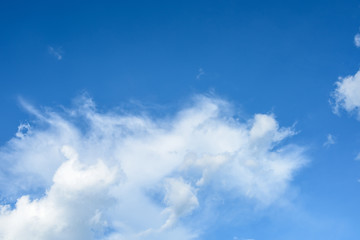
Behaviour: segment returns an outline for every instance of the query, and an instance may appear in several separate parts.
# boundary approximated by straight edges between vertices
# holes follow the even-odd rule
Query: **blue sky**
[[[41,239],[117,239],[226,239],[232,240],[293,239],[359,239],[360,164],[356,157],[360,152],[360,98],[359,49],[355,40],[360,30],[360,5],[358,1],[260,1],[36,1],[0,1],[0,107],[2,114],[0,120],[0,188],[2,211],[0,215],[0,236],[6,239],[23,239],[27,236],[37,236]],[[88,198],[86,209],[77,213],[77,206]],[[80,184],[73,188],[72,181]]]

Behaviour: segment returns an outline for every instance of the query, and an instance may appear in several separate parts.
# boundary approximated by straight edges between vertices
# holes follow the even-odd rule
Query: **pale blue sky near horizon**
[[[330,102],[337,78],[355,74],[360,67],[360,50],[354,45],[354,37],[360,30],[360,2],[351,0],[281,1],[139,1],[0,1],[0,110],[0,142],[2,146],[15,135],[19,124],[32,121],[34,117],[28,114],[19,103],[20,97],[40,109],[46,107],[58,109],[62,106],[71,107],[75,98],[85,93],[93,99],[100,111],[124,107],[130,111],[136,111],[139,107],[155,117],[171,115],[186,104],[193,95],[208,94],[222,98],[232,103],[241,117],[247,119],[258,113],[273,114],[281,126],[293,127],[298,133],[285,141],[303,146],[309,162],[295,174],[291,184],[292,209],[274,206],[263,209],[239,206],[232,199],[219,209],[218,223],[211,223],[199,239],[279,240],[316,239],[360,239],[360,182],[360,162],[355,159],[360,150],[360,124],[355,115],[341,110],[339,115],[334,114]],[[334,139],[333,144],[325,144],[329,133]],[[183,221],[192,221],[192,214]]]

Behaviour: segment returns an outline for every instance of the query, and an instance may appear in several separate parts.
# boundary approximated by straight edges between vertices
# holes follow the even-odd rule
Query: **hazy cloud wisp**
[[[356,47],[360,47],[360,33],[357,33],[354,37],[354,43]]]
[[[196,75],[196,79],[198,79],[199,80],[204,74],[205,76],[205,70],[204,72],[203,68],[199,68],[198,70],[198,74]]]
[[[332,134],[328,134],[327,137],[327,138],[323,145],[324,147],[328,147],[336,143],[335,138]]]
[[[48,50],[49,54],[53,56],[58,60],[62,60],[63,56],[63,52],[61,48],[55,48],[51,46],[48,46]]]

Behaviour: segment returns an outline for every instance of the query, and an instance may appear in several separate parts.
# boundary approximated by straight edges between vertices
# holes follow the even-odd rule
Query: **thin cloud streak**
[[[199,68],[198,73],[196,77],[196,79],[198,79],[199,80],[204,74],[205,76],[205,70],[204,72],[203,68]]]
[[[49,54],[53,56],[58,60],[62,60],[63,56],[63,52],[61,48],[55,48],[51,46],[48,46],[48,50]]]

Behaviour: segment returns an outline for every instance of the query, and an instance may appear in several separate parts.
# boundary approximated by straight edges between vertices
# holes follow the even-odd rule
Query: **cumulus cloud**
[[[182,220],[202,216],[204,205],[209,200],[210,192],[229,193],[240,201],[244,198],[264,206],[274,203],[284,195],[295,172],[306,162],[302,148],[294,145],[286,145],[283,141],[294,134],[293,128],[280,127],[272,114],[258,114],[244,122],[240,122],[233,117],[232,106],[225,101],[214,97],[197,96],[190,106],[171,116],[160,118],[149,115],[98,111],[93,101],[84,97],[74,108],[61,111],[49,110],[39,111],[24,102],[24,106],[38,119],[32,123],[20,126],[17,135],[0,149],[1,170],[0,192],[3,203],[0,207],[0,238],[5,240],[40,239],[102,239],[106,240],[159,239],[187,240],[199,237],[200,231]]]
[[[339,81],[336,82],[336,89],[332,94],[333,100],[334,98],[333,110],[335,114],[339,114],[340,109],[343,109],[350,113],[354,113],[357,114],[357,117],[360,118],[360,81],[360,70],[355,75],[351,75],[343,78],[339,78]]]

